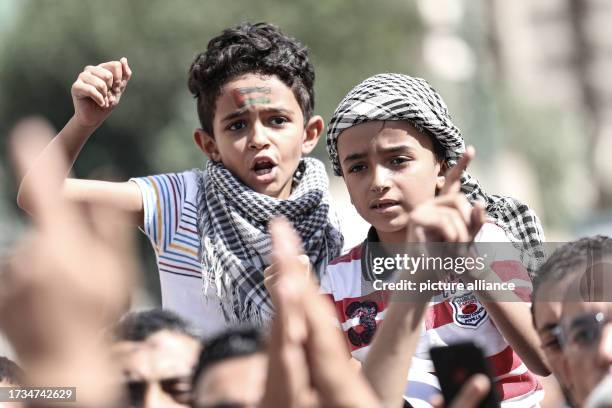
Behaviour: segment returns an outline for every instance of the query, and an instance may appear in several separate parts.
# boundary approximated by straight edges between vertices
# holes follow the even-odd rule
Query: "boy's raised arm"
[[[71,168],[82,148],[92,134],[118,104],[132,73],[125,57],[118,61],[113,61],[94,66],[87,66],[79,75],[71,89],[75,113],[66,125],[42,152],[21,181],[17,198],[18,206],[34,216],[38,212],[31,197],[32,188],[51,165],[50,161],[59,153],[65,157]],[[67,173],[63,188],[63,194],[67,199],[86,204],[92,203],[108,205],[129,212],[137,224],[143,224],[143,210],[141,194],[136,184],[128,182],[107,182],[91,180],[78,180],[69,178]],[[19,124],[12,132],[16,138],[35,124],[30,120]]]

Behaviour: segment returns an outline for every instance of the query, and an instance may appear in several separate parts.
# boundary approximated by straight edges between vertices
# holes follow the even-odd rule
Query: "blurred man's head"
[[[16,363],[5,357],[0,356],[0,387],[16,386],[21,385],[24,377],[23,373],[21,369]]]
[[[265,343],[260,332],[251,328],[237,328],[229,330],[205,343],[194,376],[194,400],[193,407],[200,408],[225,405],[229,406],[254,407],[258,405],[264,393],[268,363],[265,351]]]
[[[201,347],[200,339],[194,335],[186,322],[173,313],[161,309],[127,314],[114,328],[114,339],[113,352],[124,376],[131,405],[139,407],[182,407],[189,406],[192,387],[192,375]]]
[[[593,300],[591,295],[597,294],[606,286],[604,266],[612,255],[612,239],[604,236],[593,236],[568,243],[556,250],[539,269],[533,282],[533,296],[532,317],[550,368],[559,381],[567,397],[575,402],[579,401],[576,394],[583,392],[577,389],[580,385],[574,379],[583,370],[578,367],[567,370],[572,366],[571,359],[576,357],[576,347],[567,348],[561,346],[561,322],[567,314],[584,306],[586,301]]]
[[[539,269],[533,282],[532,309],[533,322],[541,341],[541,346],[546,356],[550,369],[557,378],[568,397],[573,393],[573,384],[567,376],[565,368],[567,361],[560,344],[560,323],[564,298],[565,300],[570,287],[578,288],[585,284],[591,284],[596,281],[590,273],[593,263],[612,254],[612,239],[604,236],[595,236],[577,240],[566,244],[555,251]]]
[[[0,387],[14,387],[18,386],[23,385],[24,378],[24,374],[20,367],[16,363],[5,357],[0,356]],[[0,402],[0,408],[19,408],[25,406],[21,403],[6,403]]]

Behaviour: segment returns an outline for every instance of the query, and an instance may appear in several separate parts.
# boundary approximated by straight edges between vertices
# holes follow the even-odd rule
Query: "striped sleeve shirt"
[[[142,194],[144,213],[143,231],[149,239],[155,252],[160,279],[163,307],[177,312],[199,328],[204,336],[208,337],[223,329],[225,325],[222,313],[216,296],[210,292],[205,297],[202,288],[202,267],[199,256],[198,213],[197,207],[198,187],[198,175],[194,170],[180,173],[173,173],[130,179],[137,184]]]
[[[497,390],[504,408],[537,406],[543,394],[535,376],[528,369],[497,329],[479,300],[471,292],[460,296],[441,294],[434,297],[427,308],[420,339],[411,365],[406,388],[405,397],[413,407],[431,407],[429,402],[434,395],[440,393],[440,387],[429,354],[430,347],[443,346],[464,341],[474,341],[482,348],[491,368]],[[372,338],[383,322],[390,292],[375,289],[370,285],[364,285],[362,270],[362,243],[343,256],[331,262],[321,282],[321,291],[330,296],[335,308],[337,318],[352,356],[363,362],[369,350]],[[529,277],[518,257],[508,259],[504,253],[505,259],[494,259],[490,264],[491,269],[504,281],[519,283],[517,287],[530,287]],[[507,242],[505,231],[493,224],[485,224],[475,239],[479,242]]]

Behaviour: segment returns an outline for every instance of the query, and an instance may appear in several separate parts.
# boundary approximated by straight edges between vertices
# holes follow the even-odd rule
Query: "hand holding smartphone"
[[[462,387],[469,378],[478,373],[486,375],[493,384],[493,380],[488,367],[488,364],[480,348],[470,341],[466,343],[460,343],[445,347],[435,347],[430,350],[430,355],[434,365],[438,379],[440,383],[446,406],[450,405],[459,393]],[[500,404],[493,385],[489,392],[477,407],[482,408],[498,408]]]

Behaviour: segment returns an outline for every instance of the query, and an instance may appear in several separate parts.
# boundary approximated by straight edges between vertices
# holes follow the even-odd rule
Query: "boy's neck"
[[[379,238],[380,242],[385,243],[389,243],[393,244],[406,242],[407,234],[407,229],[402,229],[402,230],[391,232],[384,232],[377,230],[376,231]]]
[[[279,196],[277,198],[282,200],[286,200],[287,199],[291,196],[293,184],[293,180],[290,180],[283,188],[280,192]]]

